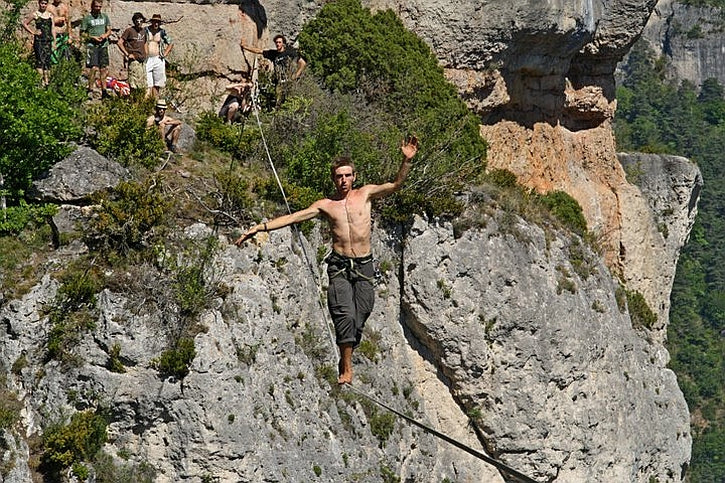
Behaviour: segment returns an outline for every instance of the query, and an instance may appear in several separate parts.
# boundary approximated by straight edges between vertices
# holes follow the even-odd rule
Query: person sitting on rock
[[[147,128],[157,128],[161,139],[164,143],[168,150],[174,153],[180,153],[177,145],[181,130],[182,122],[167,115],[167,105],[165,99],[160,99],[156,102],[154,115],[148,117],[147,122]]]
[[[243,117],[249,113],[252,107],[251,92],[253,84],[245,79],[243,82],[228,85],[225,89],[229,92],[220,110],[218,115],[228,123],[237,123],[241,121]]]

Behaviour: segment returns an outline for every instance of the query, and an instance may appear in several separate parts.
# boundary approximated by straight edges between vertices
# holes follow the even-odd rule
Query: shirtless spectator
[[[146,59],[146,52],[147,30],[142,26],[146,20],[141,12],[135,12],[132,17],[132,26],[127,28],[123,33],[117,44],[125,59],[128,73],[128,83],[132,89],[146,89],[147,85],[145,61]]]
[[[38,9],[27,17],[22,24],[23,28],[33,36],[33,47],[35,58],[35,66],[37,71],[40,75],[43,86],[47,86],[49,82],[49,76],[51,65],[51,55],[55,42],[55,35],[56,29],[54,23],[54,18],[48,7],[48,0],[38,0]],[[30,27],[32,22],[33,28]]]
[[[252,104],[250,97],[253,84],[246,80],[242,82],[228,85],[226,88],[229,92],[219,112],[219,116],[230,124],[240,122],[242,118],[251,110]]]
[[[182,122],[169,116],[166,114],[167,106],[165,100],[160,99],[156,102],[154,115],[148,117],[147,122],[147,128],[154,128],[158,129],[159,135],[167,149],[175,153],[179,152],[177,144],[181,131]]]
[[[52,54],[52,63],[58,63],[61,58],[70,59],[71,31],[71,23],[69,15],[69,7],[61,0],[54,0],[48,7],[54,18],[54,24],[56,28],[56,32],[55,36],[56,44]]]
[[[158,98],[160,93],[160,89],[166,86],[165,59],[173,49],[174,45],[171,39],[163,28],[161,28],[162,20],[160,14],[154,14],[150,21],[150,25],[146,30],[146,54],[147,98],[151,97]]]
[[[378,185],[368,184],[358,188],[352,187],[357,177],[352,159],[344,157],[336,159],[331,168],[331,175],[336,191],[333,196],[316,201],[307,208],[252,227],[234,242],[238,246],[261,231],[267,232],[321,216],[329,223],[332,235],[332,254],[327,258],[329,283],[328,288],[328,308],[335,326],[337,343],[340,351],[338,384],[351,384],[353,376],[352,363],[353,350],[360,345],[364,324],[372,311],[374,303],[374,270],[371,249],[371,200],[391,194],[401,187],[411,168],[411,161],[418,151],[418,142],[415,137],[411,137],[402,144],[403,160],[394,181]]]

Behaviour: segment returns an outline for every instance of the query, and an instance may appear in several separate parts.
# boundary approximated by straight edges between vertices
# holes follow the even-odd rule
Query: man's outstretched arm
[[[234,242],[238,246],[248,239],[253,237],[260,231],[268,232],[288,226],[292,224],[312,219],[321,213],[320,205],[322,200],[314,203],[308,208],[289,214],[281,216],[267,222],[253,226]]]
[[[367,185],[362,188],[368,190],[368,195],[372,198],[382,197],[390,194],[398,190],[402,185],[407,177],[410,170],[412,158],[417,154],[418,148],[418,141],[416,136],[409,136],[403,143],[401,147],[401,151],[403,155],[403,160],[396,176],[392,182],[385,183],[378,185]]]

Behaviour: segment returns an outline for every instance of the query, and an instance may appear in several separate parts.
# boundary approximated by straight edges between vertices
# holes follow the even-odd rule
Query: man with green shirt
[[[80,30],[86,45],[86,66],[89,70],[88,75],[88,88],[89,92],[93,91],[97,84],[97,80],[100,81],[101,92],[105,88],[105,84],[108,71],[109,60],[108,51],[108,39],[111,34],[110,22],[109,18],[106,14],[101,12],[102,0],[93,0],[91,4],[91,13],[82,18]]]

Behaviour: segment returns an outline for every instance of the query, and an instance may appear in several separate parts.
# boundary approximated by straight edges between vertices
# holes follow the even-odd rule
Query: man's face
[[[99,2],[93,2],[91,5],[91,12],[93,15],[97,15],[100,14],[101,10],[101,3]]]
[[[151,26],[153,30],[159,30],[161,22],[158,20],[151,20]]]
[[[48,1],[46,0],[40,0],[38,3],[39,7],[39,11],[43,12],[47,9],[48,3]]]
[[[279,52],[283,52],[285,49],[284,40],[281,38],[277,38],[275,41],[275,46],[277,51]]]
[[[352,188],[354,182],[356,178],[356,175],[353,170],[352,166],[339,166],[335,171],[333,179],[337,192],[341,194],[345,194],[349,192]]]

